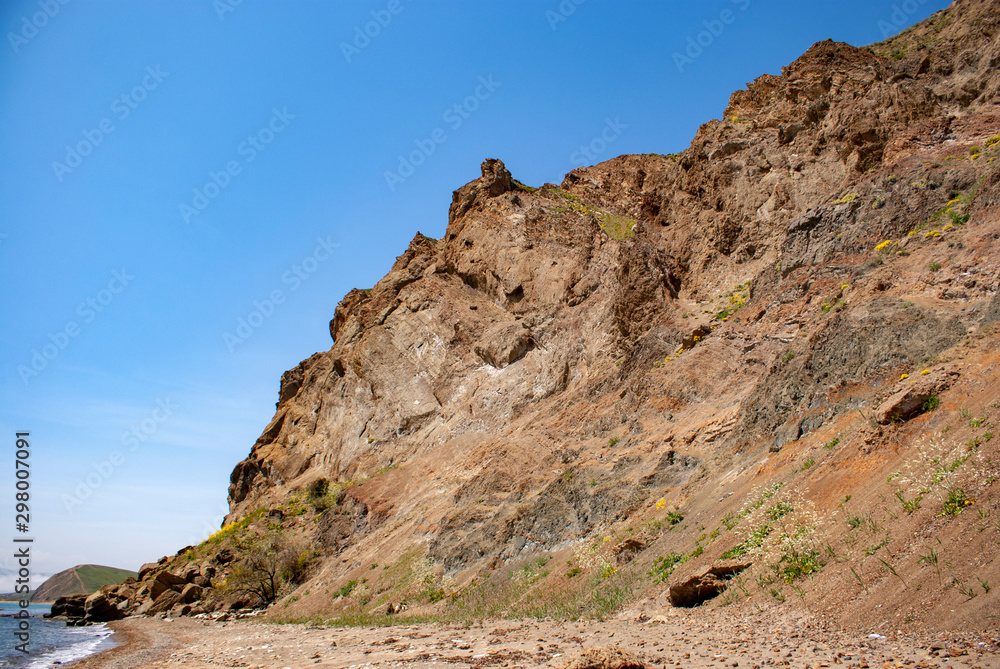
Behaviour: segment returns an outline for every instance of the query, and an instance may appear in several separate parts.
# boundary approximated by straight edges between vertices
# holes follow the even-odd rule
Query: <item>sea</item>
[[[102,624],[80,627],[67,627],[64,620],[46,620],[41,616],[50,611],[50,604],[33,604],[29,606],[30,619],[28,654],[22,653],[14,648],[22,642],[14,635],[18,630],[19,619],[10,617],[20,610],[16,602],[0,602],[0,667],[15,667],[21,669],[39,669],[59,666],[113,646],[111,638],[112,631]]]

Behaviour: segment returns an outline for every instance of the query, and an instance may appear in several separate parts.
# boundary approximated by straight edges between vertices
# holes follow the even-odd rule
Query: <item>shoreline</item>
[[[170,636],[150,631],[145,623],[147,619],[129,618],[105,624],[114,632],[109,638],[115,645],[101,650],[62,666],[78,669],[95,669],[99,668],[118,669],[125,669],[133,667],[143,667],[162,658],[165,653],[176,645]]]
[[[188,668],[205,669],[221,666],[296,669],[356,666],[469,669],[492,667],[563,667],[591,651],[623,650],[649,666],[761,669],[765,667],[860,669],[911,666],[921,669],[1000,669],[1000,641],[993,632],[899,633],[889,638],[836,629],[804,611],[785,611],[775,617],[729,606],[725,611],[664,610],[651,616],[624,615],[604,622],[533,620],[497,620],[472,623],[425,623],[380,627],[336,627],[243,620],[220,622],[188,618],[165,619],[132,617],[111,624],[117,646],[64,666],[76,669]]]

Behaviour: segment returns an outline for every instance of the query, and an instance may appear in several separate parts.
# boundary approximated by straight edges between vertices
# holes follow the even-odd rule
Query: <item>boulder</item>
[[[166,591],[143,612],[151,616],[168,611],[178,604],[183,603],[183,598],[181,594],[172,590]]]
[[[189,583],[193,582],[195,578],[201,574],[201,569],[199,565],[195,564],[190,564],[182,571],[182,576],[185,581]]]
[[[166,591],[171,589],[165,584],[159,581],[153,581],[148,588],[148,596],[153,600],[157,599]]]
[[[168,571],[164,570],[156,575],[155,581],[163,584],[172,589],[181,590],[188,581],[184,578]]]
[[[158,563],[146,563],[141,566],[138,572],[137,577],[138,581],[143,581],[155,571],[161,567]]]
[[[89,596],[85,601],[84,608],[84,619],[88,622],[92,623],[107,622],[123,618],[123,613],[108,597],[104,592],[98,591]]]
[[[44,615],[45,619],[60,616],[71,618],[83,618],[85,611],[85,602],[88,596],[84,594],[76,594],[57,598],[53,604],[49,613]]]
[[[213,558],[213,561],[220,565],[224,565],[230,563],[235,557],[231,549],[226,548],[218,551]]]
[[[186,585],[181,593],[182,599],[184,603],[188,604],[197,600],[201,599],[204,590],[199,586],[191,582],[190,584]]]
[[[958,373],[936,370],[926,375],[917,375],[900,381],[895,391],[877,407],[875,414],[875,420],[880,424],[888,424],[893,422],[907,420],[921,413],[926,410],[926,404],[930,398],[950,387],[958,377]]]

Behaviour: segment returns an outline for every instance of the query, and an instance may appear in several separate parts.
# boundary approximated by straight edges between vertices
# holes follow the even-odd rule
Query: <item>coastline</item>
[[[786,611],[774,616],[728,606],[726,611],[699,611],[667,609],[653,616],[632,614],[603,622],[560,622],[548,620],[498,620],[473,623],[419,623],[382,627],[332,627],[302,624],[280,624],[249,620],[220,622],[187,618],[168,619],[132,617],[112,624],[116,646],[68,665],[76,669],[118,669],[179,667],[201,669],[224,666],[290,669],[349,666],[472,669],[488,667],[561,667],[574,664],[587,652],[624,651],[647,665],[751,669],[773,667],[856,669],[913,666],[923,669],[1000,669],[1000,642],[989,633],[898,633],[888,638],[834,629],[819,618],[802,611]]]
[[[147,619],[130,618],[106,624],[113,632],[110,639],[116,645],[62,666],[71,667],[75,669],[96,669],[100,667],[110,669],[122,669],[147,666],[165,656],[167,651],[175,647],[176,643],[171,635],[158,632],[146,624]]]

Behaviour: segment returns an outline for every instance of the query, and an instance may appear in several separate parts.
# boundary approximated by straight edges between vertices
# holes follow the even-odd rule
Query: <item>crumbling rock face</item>
[[[613,486],[592,492],[589,481],[594,480],[588,471],[580,471],[567,474],[553,481],[530,500],[517,496],[507,497],[507,504],[492,514],[475,513],[468,516],[459,516],[445,524],[428,547],[429,555],[449,568],[459,568],[487,555],[499,555],[502,560],[513,560],[519,555],[552,548],[568,537],[584,537],[595,527],[610,521],[627,518],[649,494],[645,489],[629,485]]]
[[[981,326],[984,327],[1000,322],[1000,291],[998,291],[990,302],[982,321]]]
[[[672,448],[661,456],[653,472],[639,480],[642,486],[653,488],[663,488],[679,486],[687,482],[693,472],[700,463],[700,459],[690,455],[680,455]]]
[[[856,310],[844,317],[834,316],[810,338],[806,352],[791,359],[778,361],[762,378],[743,404],[740,423],[730,438],[731,442],[745,444],[768,440],[771,451],[777,451],[785,444],[798,439],[850,405],[836,401],[835,392],[844,385],[862,383],[898,368],[905,369],[958,342],[966,334],[966,328],[956,319],[930,316],[914,308],[875,299],[865,308]]]
[[[722,119],[706,123],[681,155],[627,155],[568,173],[560,185],[523,186],[498,159],[485,160],[479,177],[454,192],[442,240],[417,234],[384,278],[370,288],[351,290],[336,307],[329,326],[333,344],[283,374],[274,417],[231,476],[229,522],[262,508],[276,510],[321,477],[344,487],[336,508],[317,512],[309,536],[326,557],[327,585],[358,565],[384,562],[382,555],[412,547],[451,578],[591,539],[619,523],[652,514],[658,500],[723,499],[746,472],[775,467],[814,445],[804,439],[859,410],[883,423],[909,419],[932,393],[947,393],[951,377],[914,372],[999,321],[996,213],[1000,203],[1000,171],[997,161],[1000,6],[996,1],[959,0],[950,9],[892,41],[865,49],[822,41],[776,76],[764,75],[733,95]],[[211,576],[157,565],[143,567],[126,609],[181,608],[212,597]],[[721,588],[730,574],[709,571],[676,588],[689,602]],[[621,564],[644,552],[622,543]]]

